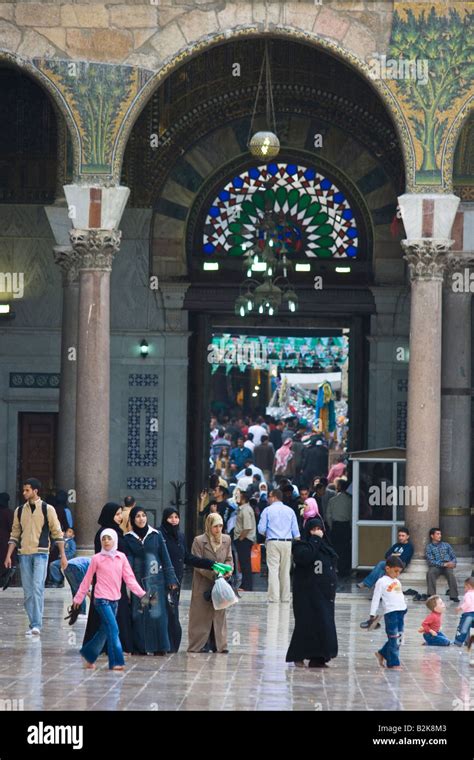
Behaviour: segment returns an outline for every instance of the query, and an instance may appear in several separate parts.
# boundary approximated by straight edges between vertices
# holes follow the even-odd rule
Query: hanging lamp
[[[270,64],[267,39],[265,41],[264,56],[260,73],[255,103],[250,126],[249,134],[248,147],[251,154],[256,158],[265,160],[275,158],[278,154],[280,150],[280,143],[276,133],[276,122],[273,97]],[[252,135],[253,127],[260,94],[264,72],[265,74],[266,104],[266,130],[258,131]]]

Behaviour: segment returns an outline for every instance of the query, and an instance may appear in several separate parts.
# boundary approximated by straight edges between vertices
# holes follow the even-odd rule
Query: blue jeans
[[[363,579],[362,583],[369,588],[372,588],[375,584],[385,573],[386,560],[381,560],[383,561],[378,562],[369,574]]]
[[[67,567],[64,572],[65,577],[68,582],[71,589],[72,595],[74,597],[78,590],[81,582],[87,571],[88,566],[90,562],[89,558],[74,558],[74,560],[70,560]],[[86,602],[85,598],[81,605],[80,610],[80,614],[86,614]]]
[[[112,601],[95,597],[94,602],[95,606],[101,620],[101,624],[99,629],[95,635],[81,648],[80,653],[89,663],[94,663],[101,653],[106,642],[109,661],[109,670],[116,666],[124,666],[124,661],[123,652],[119,636],[119,630],[116,618],[118,606],[118,601]]]
[[[393,611],[385,614],[384,618],[387,637],[387,641],[379,652],[386,660],[388,669],[400,665],[399,655],[400,639],[404,629],[404,617],[407,610]]]
[[[450,646],[451,642],[445,635],[445,634],[440,631],[436,636],[428,633],[424,633],[423,636],[426,644],[430,646]]]
[[[64,581],[64,577],[61,570],[61,560],[59,559],[50,563],[49,568],[49,575],[51,582],[60,585],[62,585]]]
[[[22,583],[24,594],[24,604],[29,620],[30,628],[37,628],[41,630],[44,607],[44,590],[48,567],[48,553],[38,553],[26,555],[20,554],[19,559]]]
[[[471,626],[474,626],[474,612],[466,612],[461,615],[455,637],[454,642],[456,645],[461,646],[465,642],[469,632]]]

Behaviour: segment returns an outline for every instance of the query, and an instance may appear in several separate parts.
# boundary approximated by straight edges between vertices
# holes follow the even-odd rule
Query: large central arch
[[[289,26],[282,26],[265,32],[251,25],[232,30],[211,34],[178,51],[167,59],[162,68],[151,77],[130,106],[124,117],[114,150],[114,178],[118,181],[120,177],[126,146],[134,125],[153,94],[169,75],[205,51],[233,40],[249,38],[271,38],[292,40],[311,47],[317,47],[334,57],[351,66],[374,91],[374,95],[382,101],[392,121],[400,142],[407,182],[407,190],[413,189],[415,177],[415,152],[406,119],[389,87],[381,80],[374,80],[370,73],[370,68],[362,59],[339,44],[314,33],[302,31]]]

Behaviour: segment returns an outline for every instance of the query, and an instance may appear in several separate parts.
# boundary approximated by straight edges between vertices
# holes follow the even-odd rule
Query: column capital
[[[96,270],[111,271],[113,259],[119,248],[122,234],[120,230],[94,229],[79,229],[73,228],[70,232],[71,245],[78,256],[78,266],[80,270]]]
[[[414,239],[402,240],[401,244],[405,252],[404,259],[408,262],[410,278],[411,281],[418,280],[443,280],[444,270],[446,266],[447,253],[454,241],[446,239],[419,238],[421,239]]]
[[[78,283],[79,275],[79,258],[77,252],[69,246],[54,246],[53,251],[54,261],[59,267],[61,271],[63,283],[63,287],[67,287]]]

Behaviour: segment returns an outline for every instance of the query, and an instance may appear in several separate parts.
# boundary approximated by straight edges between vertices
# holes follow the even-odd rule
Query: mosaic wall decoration
[[[158,374],[129,374],[129,387],[154,387],[158,386]]]
[[[147,477],[131,477],[127,479],[127,489],[132,491],[137,490],[155,490],[157,487],[157,481],[155,478]]]
[[[277,222],[277,236],[274,240],[274,246],[284,246],[290,257],[344,258],[357,256],[359,234],[354,214],[346,196],[332,181],[322,175],[313,167],[284,163],[269,163],[248,169],[230,180],[220,191],[212,202],[205,220],[202,253],[206,257],[213,257],[217,255],[242,256],[246,249],[256,244],[263,246],[263,231],[257,229],[266,209],[271,210],[273,219]]]
[[[9,380],[9,386],[13,388],[58,389],[60,385],[60,375],[57,373],[10,373]]]
[[[463,105],[472,94],[474,86],[474,15],[472,3],[417,3],[395,2],[390,44],[385,60],[380,61],[383,67],[382,77],[398,99],[409,123],[414,140],[416,157],[417,183],[441,184],[441,158],[446,146],[450,128]],[[409,61],[415,64],[410,71],[407,65]]]
[[[396,407],[396,443],[397,447],[406,448],[407,424],[407,401],[398,401]]]
[[[124,66],[96,63],[37,59],[33,62],[51,82],[58,91],[70,111],[79,130],[81,146],[81,164],[79,168],[82,174],[111,174],[116,143],[126,114],[129,108],[146,82],[151,77],[152,72],[130,66]]]
[[[127,451],[127,463],[129,467],[152,467],[157,465],[158,459],[157,453],[158,445],[158,432],[154,429],[153,420],[158,420],[158,397],[129,397],[128,402],[128,428]]]

